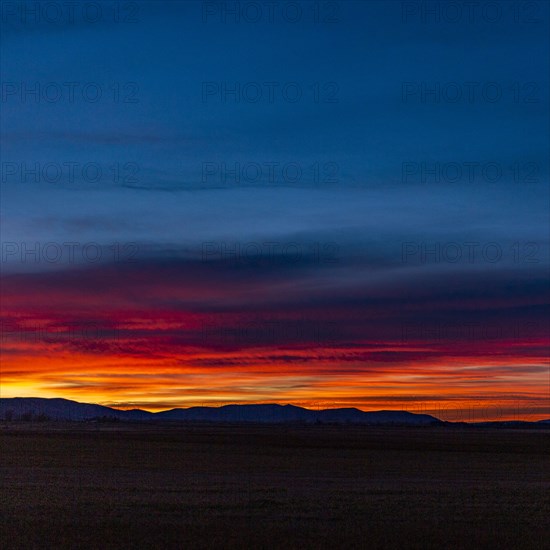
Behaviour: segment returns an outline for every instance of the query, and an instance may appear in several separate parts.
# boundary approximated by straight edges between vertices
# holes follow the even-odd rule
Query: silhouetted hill
[[[0,398],[0,418],[18,420],[69,420],[73,421],[92,420],[162,420],[196,422],[243,422],[266,423],[340,423],[411,425],[428,425],[441,423],[438,419],[428,415],[414,414],[403,411],[387,411],[365,412],[355,408],[331,409],[316,411],[291,405],[228,405],[220,407],[202,407],[180,408],[154,413],[137,409],[131,410],[121,410],[99,405],[82,403],[64,399],[22,398]]]
[[[336,409],[329,409],[317,411],[289,405],[229,405],[215,408],[201,407],[194,407],[186,409],[175,409],[158,413],[154,416],[169,420],[196,421],[277,423],[291,422],[314,423],[345,423],[378,424],[423,425],[435,424],[440,422],[437,418],[427,415],[414,414],[403,411],[388,411],[366,412],[354,408]]]
[[[151,418],[153,414],[146,411],[138,410],[123,411],[104,406],[93,404],[82,403],[60,398],[49,399],[39,398],[1,398],[0,403],[0,418],[7,419],[50,420],[67,420],[78,421],[96,419],[140,420]]]
[[[442,425],[458,425],[462,423],[443,422],[433,416],[402,411],[387,410],[366,412],[355,408],[312,410],[290,405],[269,404],[229,405],[218,407],[200,407],[180,408],[154,413],[138,409],[122,410],[95,404],[81,403],[66,399],[22,398],[1,398],[0,403],[0,420],[22,420],[115,421],[164,421],[232,423],[300,423],[384,425],[417,426]],[[542,420],[538,422],[508,421],[465,424],[482,427],[550,427],[550,420]]]

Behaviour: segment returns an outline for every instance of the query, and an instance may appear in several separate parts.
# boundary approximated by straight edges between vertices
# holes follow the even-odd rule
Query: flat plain
[[[0,425],[1,505],[0,544],[2,548],[334,548],[550,548],[550,431],[436,427],[416,428],[353,426],[215,425],[44,423],[5,423]]]

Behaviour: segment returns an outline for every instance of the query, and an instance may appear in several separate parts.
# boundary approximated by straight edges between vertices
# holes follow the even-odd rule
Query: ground
[[[4,423],[0,428],[1,450],[1,548],[118,548],[439,548],[550,548],[550,430],[500,430],[473,428],[386,428],[370,427],[123,424]]]

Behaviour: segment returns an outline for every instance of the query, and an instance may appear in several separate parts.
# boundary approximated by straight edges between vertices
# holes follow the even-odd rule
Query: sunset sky
[[[66,13],[33,15],[18,3],[2,11],[1,54],[1,397],[59,397],[114,406],[159,410],[182,406],[236,403],[289,403],[313,408],[356,407],[366,410],[397,409],[430,413],[445,420],[550,419],[549,305],[550,295],[550,220],[549,3],[535,1],[536,11],[513,11],[511,2],[493,2],[501,11],[465,13],[423,13],[420,2],[280,2],[242,2],[236,16],[227,2],[101,2],[102,12],[93,17],[78,3],[72,18]]]

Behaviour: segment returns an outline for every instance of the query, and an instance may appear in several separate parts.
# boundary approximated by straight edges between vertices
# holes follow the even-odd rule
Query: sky
[[[550,418],[549,305],[550,8],[547,2],[173,1],[160,2],[2,2],[0,38],[1,397],[59,397],[128,408],[160,409],[233,403],[289,403],[313,408],[356,407],[366,410],[395,409],[430,413],[449,421]]]

